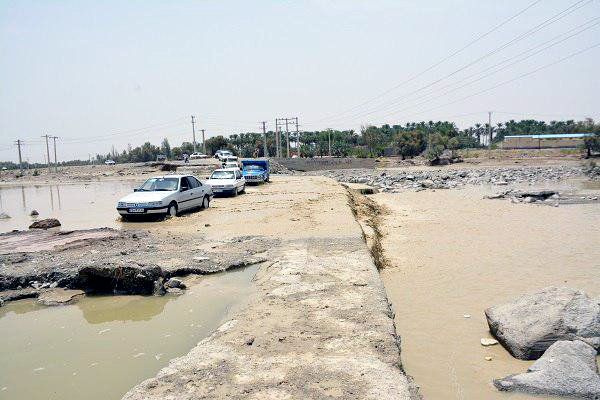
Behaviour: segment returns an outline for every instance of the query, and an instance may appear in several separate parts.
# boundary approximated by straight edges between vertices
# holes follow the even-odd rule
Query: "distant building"
[[[556,148],[563,148],[567,149],[572,148],[576,148],[583,145],[585,137],[593,135],[589,133],[574,133],[570,134],[529,134],[504,136],[504,141],[499,144],[502,149],[533,149]]]

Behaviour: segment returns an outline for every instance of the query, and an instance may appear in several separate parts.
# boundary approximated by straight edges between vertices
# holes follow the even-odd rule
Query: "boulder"
[[[11,217],[7,213],[3,212],[1,212],[0,215],[0,220],[5,219],[10,219]]]
[[[80,290],[71,290],[59,288],[55,288],[53,289],[45,290],[40,293],[37,300],[40,303],[44,305],[49,306],[65,305],[71,303],[76,297],[86,294]]]
[[[184,289],[187,287],[186,286],[180,279],[176,278],[171,278],[165,283],[165,287],[168,288],[175,288]]]
[[[596,350],[582,341],[557,341],[547,349],[543,356],[538,360],[524,373],[503,378],[494,381],[494,385],[501,391],[520,391],[532,394],[541,395],[567,396],[598,400],[600,396],[600,378],[596,361]]]
[[[38,211],[34,209],[34,210],[31,211],[30,216],[38,216],[39,214],[39,212]]]
[[[564,287],[547,287],[536,292],[523,295],[508,303],[488,308],[485,312],[490,331],[514,357],[521,359],[537,359],[555,342],[561,340],[582,340],[597,350],[600,349],[600,306],[597,301],[590,299],[584,292]]]
[[[55,227],[61,226],[61,224],[58,219],[51,218],[47,218],[49,219],[45,219],[37,221],[36,221],[29,226],[29,229],[47,229]]]
[[[166,292],[165,286],[164,286],[162,277],[161,277],[154,281],[152,294],[155,296],[163,296]]]

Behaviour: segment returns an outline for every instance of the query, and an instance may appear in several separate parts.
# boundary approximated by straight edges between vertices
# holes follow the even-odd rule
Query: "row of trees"
[[[590,132],[596,134],[584,141],[588,154],[600,151],[600,125],[589,119],[581,121],[568,120],[547,122],[529,119],[518,121],[512,120],[495,124],[492,128],[485,124],[477,124],[462,130],[458,129],[454,123],[446,121],[412,122],[401,125],[364,126],[359,133],[352,130],[329,130],[301,132],[298,136],[290,132],[290,153],[304,157],[317,157],[326,155],[360,157],[377,157],[387,155],[399,155],[405,158],[424,154],[431,159],[438,157],[446,149],[453,150],[479,147],[500,142],[508,135],[543,133],[563,133]],[[190,154],[194,152],[193,143],[183,142],[179,147],[172,147],[166,137],[159,146],[147,142],[137,147],[130,146],[120,153],[113,148],[109,154],[96,156],[95,161],[99,163],[111,159],[119,163],[136,162],[146,162],[156,160],[158,155],[164,155],[171,159],[180,159],[184,153]],[[220,149],[228,149],[242,157],[264,157],[263,133],[248,132],[230,135],[229,137],[220,136],[212,137],[206,140],[206,152],[210,156]],[[274,132],[270,131],[267,135],[267,150],[270,156],[276,155],[276,140]],[[61,163],[63,165],[86,165],[87,161],[75,160]],[[281,143],[282,155],[286,156],[286,137],[281,133]],[[15,163],[0,163],[0,167],[17,168]],[[32,164],[31,167],[40,168],[43,164]],[[203,150],[198,144],[198,151]]]
[[[330,154],[334,156],[375,157],[387,155],[399,155],[405,158],[423,154],[432,159],[437,158],[446,149],[453,151],[458,149],[483,147],[491,142],[492,146],[501,141],[508,135],[543,133],[560,133],[593,132],[598,134],[586,140],[587,152],[600,151],[600,143],[596,144],[596,136],[600,135],[600,125],[589,119],[582,121],[567,120],[546,122],[529,119],[520,121],[510,120],[490,127],[486,124],[477,124],[462,130],[458,129],[454,123],[446,121],[412,122],[401,125],[366,126],[362,128],[360,134],[352,130],[329,130],[303,132],[297,136],[290,134],[290,143],[291,153],[304,157],[318,157]],[[206,151],[210,156],[220,149],[228,149],[242,157],[264,157],[263,134],[254,132],[232,134],[227,138],[222,135],[206,139]],[[170,158],[180,158],[184,153],[191,154],[194,146],[187,141],[178,147],[171,147],[167,139],[163,139],[161,146],[154,146],[148,142],[139,147],[129,149],[120,154],[111,154],[104,156],[97,156],[98,162],[111,158],[118,162],[140,162],[154,160],[161,153]],[[273,131],[267,132],[267,150],[270,156],[276,155],[276,139]],[[282,154],[286,156],[286,137],[281,133],[281,144]]]

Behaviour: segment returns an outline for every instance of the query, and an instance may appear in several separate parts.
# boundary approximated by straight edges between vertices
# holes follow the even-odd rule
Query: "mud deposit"
[[[412,374],[425,399],[530,399],[531,395],[499,393],[492,385],[493,378],[524,372],[532,362],[513,359],[501,345],[482,347],[479,340],[490,336],[483,311],[487,307],[507,301],[522,293],[553,285],[582,289],[592,296],[600,295],[600,276],[598,272],[600,256],[600,206],[596,204],[572,204],[556,208],[532,204],[513,204],[508,201],[484,200],[483,196],[497,191],[498,187],[468,187],[461,190],[407,192],[400,194],[377,194],[368,197],[389,210],[381,226],[383,250],[391,265],[381,271],[388,296],[393,305],[397,327],[402,339],[402,360],[407,373]]]
[[[0,344],[0,399],[120,399],[124,393],[139,382],[153,376],[173,358],[185,354],[219,325],[230,310],[244,303],[253,292],[252,278],[258,267],[254,267],[203,277],[197,277],[187,283],[189,287],[185,295],[157,297],[149,296],[93,296],[80,298],[75,304],[61,307],[43,307],[33,300],[22,300],[10,303],[0,309],[0,330],[2,337]]]

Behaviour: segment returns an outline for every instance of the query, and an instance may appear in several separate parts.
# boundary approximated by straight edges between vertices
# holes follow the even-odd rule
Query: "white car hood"
[[[161,201],[170,195],[174,193],[174,191],[157,191],[145,192],[139,191],[141,192],[135,192],[127,195],[119,200],[119,202],[136,203],[140,203],[156,201]]]
[[[220,186],[235,185],[236,182],[235,179],[210,179],[206,182],[212,186]]]

